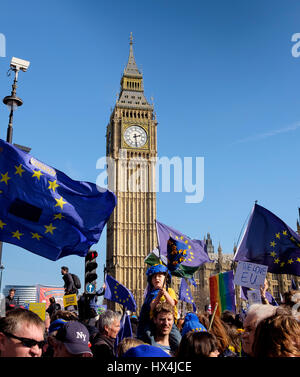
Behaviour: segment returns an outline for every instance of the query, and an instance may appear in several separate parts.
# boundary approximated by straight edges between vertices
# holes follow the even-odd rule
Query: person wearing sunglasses
[[[9,311],[6,317],[0,318],[0,357],[41,357],[43,347],[45,344],[44,336],[45,330],[45,325],[38,315],[26,309],[20,308]]]

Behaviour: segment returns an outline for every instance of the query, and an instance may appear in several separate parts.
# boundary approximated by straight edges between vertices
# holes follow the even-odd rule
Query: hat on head
[[[85,325],[77,321],[68,321],[59,329],[56,335],[56,339],[61,341],[65,346],[68,352],[72,354],[79,354],[88,353],[92,355],[92,353],[89,347],[89,332]]]
[[[49,334],[60,329],[67,321],[63,319],[60,318],[56,320],[51,323],[48,330]]]
[[[170,357],[170,355],[161,349],[161,348],[145,344],[143,344],[138,346],[130,348],[127,352],[124,353],[123,357]]]
[[[184,324],[181,333],[182,337],[183,336],[187,333],[191,331],[196,332],[207,331],[207,329],[202,325],[197,316],[195,313],[188,313],[185,317]]]
[[[157,264],[152,266],[147,269],[146,274],[148,278],[148,282],[150,280],[152,276],[158,273],[164,273],[168,274],[168,269],[165,265],[161,264]]]
[[[168,268],[165,265],[161,264],[157,264],[152,266],[147,269],[146,274],[147,276],[151,276],[157,273],[166,273],[168,272]]]

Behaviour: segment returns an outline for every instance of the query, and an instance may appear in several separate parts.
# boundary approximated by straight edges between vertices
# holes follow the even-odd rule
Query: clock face
[[[124,133],[124,139],[127,144],[131,147],[137,148],[140,147],[144,146],[147,140],[147,133],[142,127],[135,125],[127,128]]]

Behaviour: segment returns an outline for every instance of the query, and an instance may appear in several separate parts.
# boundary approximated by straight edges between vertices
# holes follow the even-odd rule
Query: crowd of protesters
[[[235,357],[256,358],[279,357],[300,357],[300,327],[298,307],[300,303],[300,291],[291,290],[283,295],[283,302],[277,305],[266,299],[266,286],[261,289],[262,303],[249,306],[243,313],[237,314],[226,310],[219,316],[209,311],[187,313],[182,317],[178,316],[176,293],[171,288],[167,269],[162,264],[147,268],[148,289],[139,317],[131,315],[132,335],[116,342],[120,328],[122,313],[108,310],[99,315],[94,309],[96,303],[92,302],[89,310],[62,310],[52,297],[44,322],[36,313],[21,307],[15,307],[14,290],[9,293],[6,300],[6,316],[0,318],[0,357],[95,357],[106,361],[113,358],[140,357],[172,357],[185,360],[202,357]],[[103,294],[106,286],[103,286],[99,294]]]

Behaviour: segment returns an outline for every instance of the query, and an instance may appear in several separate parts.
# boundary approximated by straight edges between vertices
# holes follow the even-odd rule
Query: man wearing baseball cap
[[[93,355],[90,349],[89,344],[89,333],[86,327],[81,323],[77,321],[69,321],[62,325],[58,330],[53,343],[54,351],[53,357],[92,357]]]

